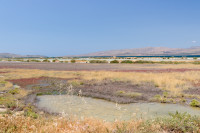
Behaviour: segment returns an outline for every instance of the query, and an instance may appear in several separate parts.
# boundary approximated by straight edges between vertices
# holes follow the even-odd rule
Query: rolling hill
[[[0,58],[35,58],[33,57],[37,58],[42,57],[46,57],[48,56],[34,55],[21,55],[9,53],[0,53]]]
[[[196,47],[184,48],[176,48],[158,47],[147,47],[143,48],[125,49],[117,50],[103,51],[86,54],[80,55],[77,56],[177,56],[182,55],[180,56],[189,55],[200,55],[200,46],[194,46]]]

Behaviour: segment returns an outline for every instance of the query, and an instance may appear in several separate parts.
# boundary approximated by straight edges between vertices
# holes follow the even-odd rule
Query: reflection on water
[[[38,96],[37,99],[39,100],[37,104],[38,107],[47,110],[48,112],[55,113],[63,113],[70,115],[74,115],[80,117],[89,117],[98,118],[109,121],[113,121],[117,119],[120,120],[129,120],[133,118],[152,118],[156,116],[161,116],[168,115],[169,112],[177,112],[175,111],[183,112],[187,112],[193,115],[200,115],[200,110],[195,108],[188,107],[180,105],[172,104],[149,103],[143,103],[121,104],[117,104],[103,100],[95,99],[91,98],[74,96],[68,95],[46,95],[42,96]]]

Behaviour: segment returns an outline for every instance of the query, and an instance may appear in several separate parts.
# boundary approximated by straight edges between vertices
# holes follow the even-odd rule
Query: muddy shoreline
[[[54,113],[49,113],[48,110],[37,108],[36,103],[37,105],[37,96],[48,95],[66,95],[64,94],[73,95],[101,99],[112,102],[120,104],[141,103],[149,103],[153,102],[162,103],[166,103],[181,104],[189,106],[189,102],[175,102],[170,100],[176,98],[172,98],[169,96],[165,96],[166,91],[163,90],[158,87],[156,87],[153,83],[149,82],[145,82],[140,84],[135,84],[131,82],[127,81],[114,81],[107,79],[100,81],[95,81],[95,80],[80,82],[80,84],[76,84],[72,87],[71,82],[67,82],[74,79],[51,78],[47,77],[41,77],[37,78],[21,79],[9,80],[9,81],[16,85],[18,85],[22,87],[22,89],[28,90],[29,94],[25,97],[21,99],[20,99],[26,106],[31,105],[35,107],[36,112],[43,112],[47,115],[59,115]],[[200,89],[190,89],[185,92],[187,94],[191,93],[195,93]],[[155,99],[156,96],[160,96],[162,101],[158,100]],[[179,99],[183,99],[182,95],[180,98],[178,96]],[[191,101],[192,98],[188,99]]]

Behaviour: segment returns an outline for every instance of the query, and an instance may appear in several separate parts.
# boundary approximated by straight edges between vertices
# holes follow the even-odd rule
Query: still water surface
[[[122,104],[118,104],[111,102],[110,102],[103,100],[85,97],[81,97],[68,95],[45,95],[43,96],[38,96],[37,99],[38,99],[37,106],[38,107],[47,111],[51,113],[60,113],[68,115],[74,115],[80,118],[83,117],[90,117],[97,118],[109,121],[113,121],[117,119],[120,120],[128,120],[141,117],[144,118],[151,118],[159,116],[167,116],[169,112],[173,113],[177,111],[182,112],[187,112],[193,115],[200,115],[200,110],[196,108],[189,107],[175,104],[171,104],[149,103],[142,103]]]

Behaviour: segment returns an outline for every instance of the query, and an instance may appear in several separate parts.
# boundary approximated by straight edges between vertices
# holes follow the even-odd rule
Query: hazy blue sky
[[[56,56],[80,54],[106,50],[147,47],[151,46],[155,47],[160,46],[176,48],[180,47],[183,48],[200,45],[200,0],[0,0],[0,53],[5,52],[20,54],[36,54],[52,56]]]

